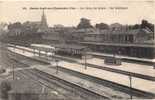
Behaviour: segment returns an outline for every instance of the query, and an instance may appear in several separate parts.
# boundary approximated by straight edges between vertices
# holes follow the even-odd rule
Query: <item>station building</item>
[[[154,33],[148,29],[135,29],[131,30],[127,29],[118,29],[114,30],[99,30],[95,32],[91,32],[86,34],[85,35],[82,42],[79,42],[82,44],[89,47],[94,52],[98,52],[111,54],[115,54],[127,56],[142,58],[154,58],[155,56],[155,50],[153,38],[154,38]]]

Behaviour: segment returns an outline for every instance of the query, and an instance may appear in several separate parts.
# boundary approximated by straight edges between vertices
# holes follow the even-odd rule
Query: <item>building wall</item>
[[[146,58],[152,59],[155,58],[155,48],[151,47],[139,47],[125,46],[121,46],[105,45],[100,45],[84,44],[87,46],[94,52],[98,52],[112,54],[122,55],[131,57]]]
[[[104,38],[104,35],[96,34],[90,34],[86,36],[85,35],[84,41],[97,42],[102,42]]]
[[[84,37],[84,41],[89,42],[105,42],[120,43],[144,43],[144,41],[148,41],[152,39],[153,33],[149,31],[146,29],[135,29],[131,30],[107,30],[97,31],[97,30],[92,33],[93,34],[85,32],[84,35],[85,33]]]
[[[135,35],[131,34],[87,34],[86,36],[85,34],[84,41],[87,42],[106,42],[121,43],[134,43],[135,39],[134,41],[135,37]]]

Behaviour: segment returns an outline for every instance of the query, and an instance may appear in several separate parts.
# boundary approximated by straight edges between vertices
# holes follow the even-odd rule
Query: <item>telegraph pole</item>
[[[155,20],[154,18],[154,22],[153,26],[154,24],[153,33],[153,45],[155,45]]]
[[[155,45],[155,25],[154,23],[154,27],[153,36],[153,45]],[[153,64],[153,68],[155,69],[155,61]],[[152,53],[155,53],[155,49],[154,52]]]

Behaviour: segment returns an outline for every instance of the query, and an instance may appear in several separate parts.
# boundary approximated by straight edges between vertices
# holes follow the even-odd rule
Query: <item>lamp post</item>
[[[132,77],[130,72],[129,76],[129,80],[130,90],[130,99],[132,100]]]
[[[35,49],[33,47],[33,53],[35,57]]]
[[[51,48],[50,51],[51,55],[48,55],[52,58],[50,59],[53,59],[53,50]]]
[[[87,60],[86,55],[86,51],[85,48],[82,54],[82,60],[84,60],[83,64],[84,62],[84,68],[87,69]]]
[[[38,48],[39,52],[39,58],[41,55],[40,50]]]
[[[14,45],[13,49],[15,52],[16,45]]]
[[[13,81],[15,79],[14,68],[14,63],[12,67],[13,67],[12,71],[13,69],[12,73],[13,71]]]
[[[85,53],[84,59],[85,61],[85,71],[87,68],[87,63],[86,52]]]
[[[15,77],[14,68],[14,64],[12,64],[12,78],[14,81]],[[11,60],[16,62],[12,57]]]
[[[56,74],[58,74],[58,66],[59,68],[58,64],[59,60],[57,59],[55,60],[56,64]]]
[[[48,50],[45,50],[45,58],[46,56],[48,61],[49,59]]]

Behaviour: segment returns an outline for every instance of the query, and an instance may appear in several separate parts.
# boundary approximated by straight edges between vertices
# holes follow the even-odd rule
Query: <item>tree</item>
[[[142,28],[146,28],[148,24],[148,21],[146,20],[142,20],[141,27]]]
[[[104,23],[98,23],[100,24],[96,24],[95,27],[101,30],[104,29],[109,29],[109,25]]]
[[[142,28],[148,28],[152,31],[154,31],[154,25],[150,23],[146,20],[142,20],[141,27]]]
[[[146,20],[142,20],[141,23],[142,24],[129,25],[128,28],[131,29],[150,29],[153,33],[154,31],[154,24],[150,23]]]
[[[79,29],[92,28],[93,28],[93,27],[90,22],[90,20],[85,18],[81,18],[80,21],[80,22],[77,27]]]
[[[141,26],[142,25],[136,24],[134,25],[133,25],[132,29],[139,29]]]
[[[22,28],[22,24],[19,22],[15,22],[17,23],[9,24],[8,27],[9,30],[16,29],[21,29]]]

